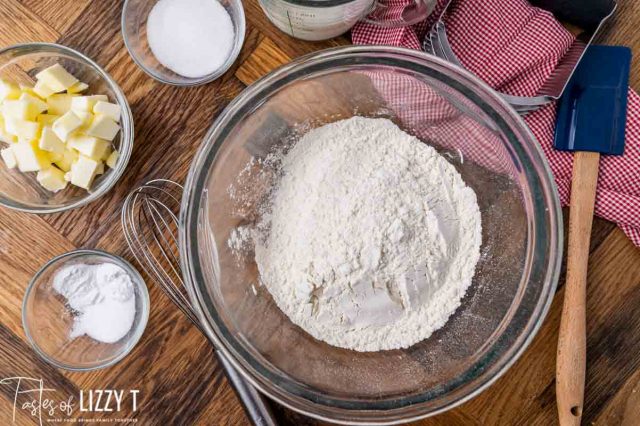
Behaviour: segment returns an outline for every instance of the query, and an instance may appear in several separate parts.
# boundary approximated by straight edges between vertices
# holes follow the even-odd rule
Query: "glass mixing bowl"
[[[462,69],[420,52],[396,47],[342,47],[303,57],[267,75],[240,94],[214,122],[190,170],[182,202],[180,246],[185,282],[208,334],[243,375],[269,397],[293,409],[316,418],[351,424],[392,424],[433,415],[464,402],[490,385],[514,363],[540,327],[554,294],[560,269],[562,240],[560,205],[550,172],[535,139],[519,116],[485,84]],[[309,129],[354,115],[389,118],[403,129],[438,149],[457,169],[477,194],[482,217],[483,243],[473,283],[460,306],[444,327],[427,339],[407,349],[365,353],[336,348],[315,339],[287,319],[260,283],[252,253],[236,259],[227,242],[233,227],[254,223],[260,215],[258,207],[270,190],[274,171],[261,159]]]
[[[3,161],[0,161],[0,205],[22,211],[33,213],[55,213],[83,206],[97,199],[109,191],[123,174],[127,165],[133,148],[134,134],[133,117],[127,99],[118,85],[98,64],[79,52],[61,45],[45,43],[29,43],[10,46],[0,50],[0,79],[17,84],[23,84],[33,87],[37,73],[50,66],[59,63],[80,80],[90,85],[82,95],[103,94],[108,96],[110,102],[117,103],[121,109],[120,130],[112,142],[114,148],[120,152],[115,168],[106,167],[104,173],[95,179],[89,191],[69,184],[64,190],[53,193],[43,188],[37,181],[35,172],[22,173],[17,169],[8,169]],[[5,148],[4,144],[0,142],[0,148]]]

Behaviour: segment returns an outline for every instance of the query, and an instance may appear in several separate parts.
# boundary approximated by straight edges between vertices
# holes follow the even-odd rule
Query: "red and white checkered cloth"
[[[569,32],[548,12],[530,5],[524,0],[456,0],[448,9],[445,20],[448,39],[454,51],[465,67],[497,90],[515,95],[532,96],[537,93],[574,40],[574,36]],[[640,97],[633,89],[629,89],[625,149],[624,156],[603,156],[600,165],[595,214],[618,225],[636,246],[640,246]],[[563,206],[569,204],[573,154],[553,149],[556,105],[551,104],[526,116],[525,120],[541,145],[553,172]],[[384,44],[419,49],[427,29],[435,22],[446,1],[440,0],[437,9],[426,21],[412,27],[400,28],[383,28],[364,23],[357,24],[352,30],[353,44]],[[398,17],[411,0],[390,0],[388,14]],[[393,82],[376,81],[382,92],[394,98],[390,102],[402,103],[402,98],[389,87]],[[426,93],[423,101],[434,96]]]

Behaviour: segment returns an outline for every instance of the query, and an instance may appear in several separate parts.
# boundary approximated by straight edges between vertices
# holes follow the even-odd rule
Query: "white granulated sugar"
[[[148,15],[146,32],[150,50],[159,62],[176,73],[185,77],[194,78],[203,77],[221,68],[229,56],[233,48],[235,33],[233,23],[229,14],[223,5],[218,0],[161,0],[156,3]]]
[[[361,351],[376,351],[408,347],[426,338],[443,326],[459,305],[472,280],[481,242],[481,219],[475,193],[464,182],[456,169],[432,148],[401,130],[389,120],[355,117],[311,130],[294,145],[281,161],[281,177],[274,189],[267,211],[255,228],[255,257],[261,280],[283,312],[296,324],[316,338],[336,346]]]

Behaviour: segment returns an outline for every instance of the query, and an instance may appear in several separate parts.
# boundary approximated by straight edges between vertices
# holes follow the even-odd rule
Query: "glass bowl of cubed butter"
[[[113,186],[123,173],[129,159],[133,143],[133,118],[124,94],[114,80],[97,64],[79,52],[64,46],[45,43],[31,43],[16,45],[0,50],[0,185],[0,205],[22,211],[37,213],[54,213],[82,206],[102,196]]]

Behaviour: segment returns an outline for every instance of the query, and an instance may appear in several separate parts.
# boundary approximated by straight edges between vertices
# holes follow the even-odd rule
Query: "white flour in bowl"
[[[456,169],[432,148],[401,130],[389,120],[355,117],[310,130],[281,159],[281,176],[273,192],[266,212],[253,233],[255,256],[261,279],[282,311],[295,323],[316,338],[336,346],[361,351],[375,351],[408,347],[426,338],[443,326],[459,305],[473,277],[481,242],[481,219],[475,192],[464,183]],[[239,233],[233,233],[231,244],[237,246]]]

